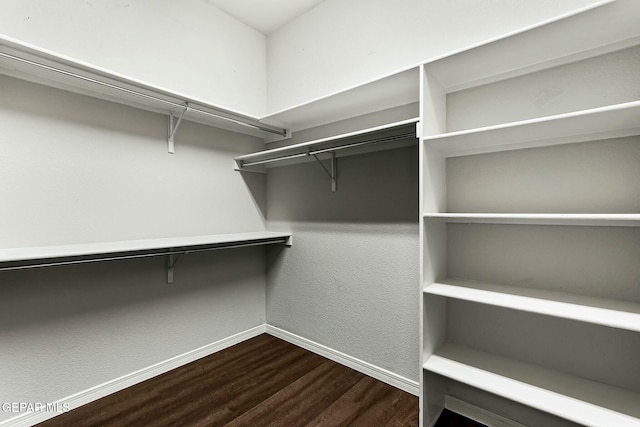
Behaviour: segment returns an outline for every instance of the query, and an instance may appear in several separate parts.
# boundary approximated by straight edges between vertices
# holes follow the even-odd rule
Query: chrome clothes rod
[[[285,160],[302,157],[310,156],[322,153],[340,151],[339,150],[361,146],[394,141],[412,137],[415,138],[415,132],[411,132],[364,141],[351,143],[329,148],[322,149],[310,150],[305,152],[282,156],[269,159],[255,161],[253,162],[244,162],[243,160],[241,167],[247,167],[269,163],[277,161]]]
[[[37,263],[29,263],[18,265],[0,266],[0,271],[7,271],[46,267],[81,264],[106,261],[111,261],[152,257],[159,256],[182,255],[193,253],[217,250],[257,246],[261,246],[267,244],[287,243],[288,238],[279,238],[259,240],[240,243],[220,244],[211,247],[190,249],[180,248],[167,249],[156,252],[137,253],[117,255],[111,255],[99,256],[99,254],[94,255],[88,255],[68,256],[58,261],[54,261]],[[21,261],[8,261],[7,264],[17,264]],[[68,259],[76,257],[81,259]]]
[[[287,130],[282,128],[261,123],[252,118],[224,111],[217,110],[213,107],[209,107],[216,112],[209,111],[185,105],[191,101],[186,101],[182,104],[151,95],[85,76],[48,65],[6,53],[0,52],[0,56],[12,60],[25,64],[60,74],[119,91],[176,107],[199,114],[229,121],[240,125],[283,136],[287,136]]]

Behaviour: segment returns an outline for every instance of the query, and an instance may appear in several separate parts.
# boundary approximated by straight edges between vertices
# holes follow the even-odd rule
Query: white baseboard
[[[266,332],[271,335],[277,337],[384,382],[414,395],[419,395],[419,385],[417,381],[413,381],[384,369],[310,340],[296,335],[273,326],[263,324],[191,351],[185,353],[123,376],[59,400],[52,403],[58,408],[62,407],[71,410],[126,388],[227,348]],[[59,412],[25,412],[7,420],[0,422],[0,427],[29,427],[61,414]]]
[[[55,402],[55,405],[71,410],[98,399],[167,372],[173,369],[207,356],[264,333],[266,329],[263,324],[199,348],[123,376],[67,397]],[[28,427],[54,417],[61,414],[53,412],[26,412],[0,423],[0,427]]]
[[[445,398],[445,408],[485,425],[489,427],[526,427],[525,425],[478,407],[469,403],[447,395]]]
[[[414,395],[419,396],[419,382],[411,380],[369,363],[310,340],[281,329],[270,325],[266,325],[266,333],[286,341],[346,366]]]

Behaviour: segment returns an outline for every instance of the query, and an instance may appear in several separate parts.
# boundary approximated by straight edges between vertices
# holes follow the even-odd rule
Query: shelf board
[[[428,73],[448,92],[461,90],[538,71],[626,48],[638,43],[638,30],[637,19],[640,9],[638,2],[619,2],[604,0],[547,21],[537,23],[527,28],[508,33],[468,48],[426,62]],[[615,22],[615,25],[602,25],[602,22]]]
[[[640,394],[630,391],[556,371],[502,357],[453,344],[444,344],[437,352],[426,360],[423,367],[427,371],[432,372],[543,411],[583,425],[607,427],[612,426],[640,427]]]
[[[640,332],[640,304],[636,303],[569,294],[560,292],[503,285],[460,279],[451,278],[437,283],[430,284],[424,287],[425,294],[442,296],[457,299],[562,318],[633,331]]]
[[[419,102],[419,65],[411,67],[383,77],[288,108],[263,116],[263,122],[290,128],[293,132],[314,127],[329,123],[409,104]]]
[[[109,259],[130,258],[200,251],[234,247],[273,244],[290,244],[291,233],[262,231],[258,232],[212,235],[155,239],[102,242],[70,245],[18,248],[0,249],[0,269],[16,269],[47,265],[54,265],[76,261],[87,262]]]
[[[10,76],[49,86],[130,106],[148,111],[164,114],[180,114],[188,103],[189,108],[184,115],[183,119],[251,135],[264,137],[276,133],[282,136],[286,134],[285,130],[265,124],[257,117],[190,97],[80,61],[17,40],[0,34],[0,73]]]
[[[504,224],[545,225],[610,226],[625,226],[636,227],[640,226],[640,214],[579,214],[557,213],[425,213],[424,218],[430,219],[442,220],[449,223],[471,223]]]
[[[423,139],[425,145],[438,149],[447,157],[459,156],[484,153],[571,143],[636,135],[640,134],[640,101],[626,103],[552,116],[545,117],[430,136]]]
[[[416,125],[420,118],[413,118],[405,120],[391,123],[356,131],[310,141],[286,146],[239,156],[234,158],[239,169],[256,163],[276,161],[282,159],[289,159],[293,157],[309,157],[309,153],[318,150],[325,151],[339,150],[352,147],[366,145],[372,138],[384,140],[388,138],[392,139],[396,136],[402,136],[410,133],[415,137]],[[408,138],[404,136],[403,139]]]

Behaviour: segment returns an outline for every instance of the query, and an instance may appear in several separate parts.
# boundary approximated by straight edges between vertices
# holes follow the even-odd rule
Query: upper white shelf
[[[559,292],[510,286],[459,279],[448,279],[437,283],[430,284],[424,287],[425,294],[435,295],[540,314],[617,328],[640,332],[640,304],[622,301],[604,299],[563,293]]]
[[[326,96],[269,114],[262,118],[264,122],[273,124],[288,128],[294,131],[310,128],[333,122],[409,104],[419,102],[419,66],[412,67]]]
[[[420,85],[419,70],[423,64],[427,72],[447,93],[536,71],[629,47],[640,42],[640,31],[637,24],[637,18],[640,14],[640,2],[625,0],[603,0],[582,9],[483,42],[460,50],[429,58],[385,76],[306,102],[271,113],[262,118],[265,122],[289,128],[294,131],[305,129],[377,111],[418,102]],[[617,25],[602,25],[601,22],[615,22]]]
[[[453,344],[445,344],[423,364],[425,370],[435,373],[540,410],[586,426],[603,427],[640,427],[640,394],[627,390],[537,366],[494,355]]]
[[[603,54],[638,44],[640,32],[637,21],[640,11],[640,2],[624,0],[613,1],[604,0],[572,12],[512,33],[504,34],[499,37],[426,62],[427,72],[444,88],[445,92],[452,92],[517,76]],[[603,21],[616,25],[602,25]]]
[[[33,261],[45,261],[36,265],[56,265],[62,263],[61,260],[76,259],[80,258],[84,261],[98,261],[102,259],[139,257],[191,252],[224,248],[270,244],[275,243],[290,244],[291,233],[262,231],[258,232],[227,234],[173,238],[103,242],[70,245],[0,249],[0,269],[16,269],[34,266]]]
[[[277,135],[282,136],[287,134],[286,130],[280,127],[264,124],[259,118],[209,103],[155,86],[108,70],[21,42],[0,34],[0,73],[30,81],[90,96],[115,102],[158,113],[178,115],[185,111],[183,119],[257,136]]]
[[[626,103],[551,116],[454,132],[424,137],[425,144],[429,147],[437,149],[448,157],[545,146],[636,135],[640,134],[640,101]]]
[[[449,223],[473,223],[506,224],[546,225],[621,226],[627,226],[636,227],[640,226],[640,214],[579,214],[557,213],[425,213],[424,218],[430,219],[442,220]]]
[[[239,156],[234,159],[239,170],[249,167],[285,160],[303,157],[309,157],[314,154],[326,152],[333,152],[344,149],[360,147],[373,144],[386,143],[409,138],[415,138],[416,132],[416,124],[420,119],[418,117],[360,130],[310,141],[262,151]]]

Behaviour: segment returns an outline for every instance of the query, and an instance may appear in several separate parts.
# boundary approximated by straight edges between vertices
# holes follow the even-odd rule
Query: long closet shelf
[[[182,115],[187,120],[257,136],[263,137],[274,134],[282,136],[288,135],[286,129],[264,123],[259,118],[164,89],[154,85],[138,80],[22,42],[4,35],[0,35],[0,73],[22,79],[74,92],[131,106],[156,113]]]
[[[523,404],[586,426],[608,427],[613,426],[640,427],[640,394],[638,393],[571,375],[450,343],[445,343],[422,366],[426,370],[475,387]]]
[[[370,81],[306,102],[268,114],[262,119],[267,123],[271,123],[286,127],[294,131],[310,128],[370,113],[419,102],[419,66],[416,65]]]
[[[625,226],[636,227],[640,226],[640,214],[598,214],[548,213],[424,213],[425,219],[431,219],[442,220],[449,223],[472,223],[505,224],[544,225],[568,225],[601,226]]]
[[[502,285],[462,279],[451,278],[440,282],[426,285],[423,292],[428,295],[434,295],[463,300],[567,319],[633,331],[640,332],[640,304],[636,303],[569,294],[561,292]]]
[[[290,159],[309,157],[315,154],[334,152],[345,149],[360,147],[375,144],[386,143],[409,138],[415,138],[416,132],[416,124],[420,118],[413,118],[405,120],[324,138],[239,156],[234,158],[238,169],[242,170],[251,167]]]
[[[640,134],[640,101],[626,103],[539,118],[448,133],[428,136],[423,139],[426,146],[436,148],[447,157],[459,156],[517,149],[537,147],[636,135]]]
[[[274,244],[282,244],[291,245],[291,233],[262,231],[256,232],[199,236],[92,243],[70,245],[0,249],[0,270],[12,270],[46,266],[73,264],[107,260],[137,258],[164,255],[176,255],[195,252],[227,248]]]

